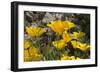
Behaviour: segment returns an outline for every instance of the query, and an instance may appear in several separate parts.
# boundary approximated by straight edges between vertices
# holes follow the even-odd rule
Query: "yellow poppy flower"
[[[66,43],[71,41],[72,40],[72,36],[65,31],[64,30],[63,36],[62,34],[63,39]]]
[[[71,34],[75,37],[74,38],[78,39],[86,35],[84,34],[86,33],[82,32],[78,31],[80,32],[73,32],[73,34]]]
[[[43,55],[39,53],[39,49],[34,47],[32,47],[29,49],[29,53],[33,61],[41,60],[42,56]]]
[[[48,28],[49,27],[55,32],[59,34],[61,34],[65,31],[63,30],[68,30],[76,26],[75,25],[75,24],[69,21],[64,21],[58,20],[56,21],[52,21],[51,24],[47,24]]]
[[[87,43],[83,43],[76,41],[71,41],[71,42],[73,46],[73,48],[77,48],[81,50],[81,51],[85,51],[89,49],[90,47],[90,45],[85,44]]]
[[[33,47],[29,48],[30,57],[31,56],[35,56],[34,55],[38,54],[39,51],[38,48]]]
[[[89,49],[90,47],[90,46],[84,43],[80,43],[78,47],[80,50],[85,51]]]
[[[27,40],[25,40],[24,43],[24,49],[28,49],[30,46],[30,42]]]
[[[58,20],[56,21],[52,21],[51,24],[47,24],[48,28],[49,27],[55,32],[59,34],[63,34],[62,33],[64,30],[64,24],[63,26],[62,21]]]
[[[52,42],[53,46],[57,48],[59,50],[63,49],[66,45],[64,41],[65,40],[60,40]]]
[[[30,26],[31,27],[26,27],[26,32],[27,32],[29,36],[36,37],[40,36],[47,31],[45,29],[40,27]]]
[[[77,47],[78,49],[78,47],[80,43],[81,42],[75,41],[71,41],[71,43],[74,49],[75,48],[76,49]]]
[[[65,21],[63,22],[64,28],[64,29],[68,30],[75,27],[75,24],[70,21]]]

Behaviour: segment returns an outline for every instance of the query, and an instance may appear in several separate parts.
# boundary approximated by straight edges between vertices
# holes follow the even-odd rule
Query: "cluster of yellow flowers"
[[[86,35],[85,34],[84,32],[79,32],[81,31],[77,32],[73,32],[73,34],[68,33],[68,29],[69,31],[70,29],[75,27],[75,24],[69,21],[63,21],[57,20],[59,21],[54,21],[50,23],[52,24],[47,24],[48,28],[49,27],[55,32],[61,35],[62,35],[62,39],[61,40],[53,41],[53,45],[58,49],[60,50],[64,48],[66,45],[67,47],[67,43],[71,41],[72,44],[74,48],[78,48],[83,51],[87,50],[89,47],[89,45],[82,43],[78,41],[72,41],[72,39],[78,39]]]
[[[47,26],[51,28],[52,30],[58,34],[59,35],[57,36],[62,35],[62,37],[63,39],[57,41],[53,41],[53,45],[58,49],[60,49],[60,50],[66,46],[68,45],[66,43],[70,41],[71,41],[72,38],[71,35],[69,35],[67,31],[72,28],[75,27],[74,23],[73,23],[69,21],[63,21],[57,20],[59,21],[52,21],[51,24],[47,24]]]
[[[41,60],[42,56],[43,55],[39,53],[39,49],[31,46],[31,43],[27,40],[25,40],[24,43],[24,59],[25,63],[27,61],[34,61],[32,60],[36,61]]]
[[[76,25],[70,21],[66,21],[57,20],[53,21],[52,20],[51,24],[47,24],[48,28],[49,28],[53,31],[51,32],[55,32],[56,34],[57,39],[55,39],[52,41],[51,42],[53,43],[51,43],[54,48],[59,51],[66,49],[64,48],[68,46],[68,43],[70,43],[75,51],[75,49],[77,49],[83,51],[83,52],[88,50],[89,48],[90,50],[90,45],[79,41],[79,39],[80,39],[86,35],[85,33],[80,31],[76,32],[69,33],[69,30],[76,27]],[[34,47],[31,40],[31,42],[28,42],[30,41],[25,39],[24,42],[24,59],[25,63],[27,61],[38,61],[42,59],[43,57],[42,53],[40,51],[40,47]],[[31,37],[32,38],[37,38],[43,36],[41,35],[47,32],[46,29],[39,27],[34,26],[30,26],[25,28],[27,35]],[[60,56],[60,60],[79,60],[80,58],[73,55],[69,56],[69,55],[64,54]],[[51,47],[50,45],[49,49]]]
[[[43,55],[39,53],[39,49],[34,47],[35,46],[32,46],[30,42],[27,40],[25,40],[24,43],[24,61],[31,61],[35,60],[33,61],[37,60],[41,60],[42,56]],[[30,26],[31,27],[26,27],[26,33],[30,36],[34,38],[37,37],[41,36],[42,34],[46,32],[46,30],[45,29],[40,27]]]

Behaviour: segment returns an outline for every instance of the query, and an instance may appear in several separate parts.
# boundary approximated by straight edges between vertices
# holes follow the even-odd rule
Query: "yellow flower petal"
[[[25,40],[24,43],[24,49],[28,49],[30,46],[30,42],[27,40]]]
[[[52,42],[53,46],[57,48],[59,50],[63,49],[66,45],[64,41],[65,40],[60,40]]]
[[[24,57],[29,57],[29,53],[28,50],[24,50]]]
[[[79,42],[75,41],[71,41],[71,43],[73,47],[73,48],[77,48],[79,44]]]
[[[69,60],[71,58],[68,56],[63,56],[62,55],[61,60]]]
[[[82,58],[76,57],[76,60],[80,60]]]
[[[39,53],[39,49],[34,47],[32,47],[29,49],[29,53],[32,59],[32,61],[37,61],[41,60],[42,56],[43,55]]]
[[[77,39],[81,38],[86,35],[85,34],[84,32],[73,32],[73,36]]]
[[[77,49],[75,48],[77,48],[81,50],[81,51],[85,51],[89,49],[90,47],[90,45],[85,44],[87,43],[82,43],[78,41],[71,41],[73,48]]]
[[[75,59],[75,56],[74,56],[62,55],[61,58],[61,60],[79,60],[81,58],[77,57]]]
[[[71,56],[70,59],[71,60],[75,60],[75,56]]]
[[[35,53],[36,55],[39,51],[37,48],[33,47],[29,48],[30,57],[31,56],[35,56]]]
[[[89,49],[91,47],[89,45],[82,43],[79,44],[79,49],[83,51],[85,51]]]
[[[70,21],[64,21],[63,24],[64,24],[64,28],[67,30],[68,30],[75,27],[75,24]]]
[[[66,43],[71,41],[72,39],[72,38],[65,30],[62,36],[64,40]]]

